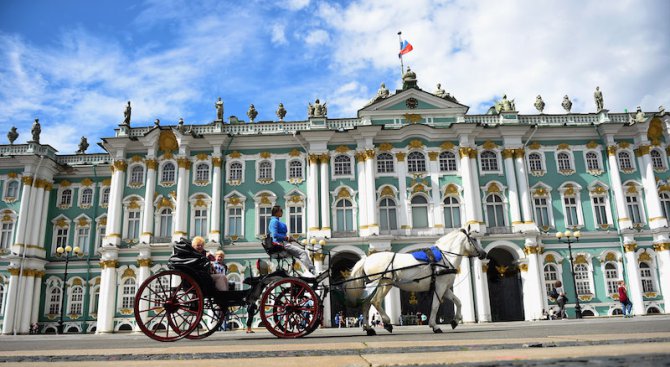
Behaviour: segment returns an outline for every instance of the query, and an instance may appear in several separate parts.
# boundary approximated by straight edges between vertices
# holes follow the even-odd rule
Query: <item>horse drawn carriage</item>
[[[299,338],[311,333],[323,323],[323,301],[332,287],[341,289],[349,303],[363,305],[364,327],[369,336],[375,334],[367,317],[371,304],[379,311],[386,329],[392,333],[391,320],[381,306],[384,298],[393,285],[408,291],[430,291],[433,295],[432,310],[429,323],[434,332],[441,332],[435,321],[437,308],[448,297],[456,307],[456,316],[452,323],[452,329],[461,321],[460,302],[451,289],[463,256],[476,256],[482,259],[487,254],[465,229],[452,232],[440,238],[430,251],[436,254],[441,259],[425,263],[410,254],[399,254],[388,252],[376,253],[362,259],[353,267],[351,276],[338,284],[325,285],[323,280],[330,277],[330,268],[316,278],[301,277],[294,271],[295,259],[292,264],[290,256],[267,240],[262,245],[270,257],[278,261],[275,271],[269,272],[270,265],[259,259],[256,264],[260,275],[246,278],[243,282],[249,287],[244,290],[217,291],[208,272],[209,262],[194,250],[186,239],[174,245],[174,253],[169,262],[170,269],[150,276],[139,288],[135,300],[135,318],[140,329],[148,336],[159,341],[175,341],[182,338],[195,339],[205,338],[220,329],[229,308],[247,306],[249,319],[259,310],[262,322],[268,331],[280,338]]]

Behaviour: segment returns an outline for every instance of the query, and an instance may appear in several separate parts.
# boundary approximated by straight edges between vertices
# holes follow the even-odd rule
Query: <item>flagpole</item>
[[[401,80],[404,73],[404,67],[403,62],[402,55],[400,52],[399,55],[401,66]],[[401,31],[398,31],[398,36],[400,45],[402,45]],[[403,49],[399,50],[402,51],[402,50]]]

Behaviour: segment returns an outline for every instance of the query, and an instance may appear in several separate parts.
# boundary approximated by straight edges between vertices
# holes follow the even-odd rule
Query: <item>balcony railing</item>
[[[488,234],[513,234],[512,227],[502,226],[504,227],[487,227],[487,229],[486,230]]]

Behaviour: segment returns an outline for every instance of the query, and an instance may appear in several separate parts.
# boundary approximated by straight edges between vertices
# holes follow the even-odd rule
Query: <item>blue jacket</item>
[[[272,236],[273,242],[279,243],[283,243],[287,238],[287,225],[281,222],[278,217],[273,216],[270,220],[268,228],[268,233]]]

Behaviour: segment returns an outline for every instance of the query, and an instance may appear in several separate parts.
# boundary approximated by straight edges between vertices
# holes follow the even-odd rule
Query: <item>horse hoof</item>
[[[390,324],[386,324],[388,325],[384,325],[384,327],[388,332],[392,333],[393,331],[393,326]]]
[[[452,328],[453,329],[454,329],[458,326],[458,322],[456,320],[452,320],[450,323],[450,324]]]
[[[367,329],[367,336],[376,336],[376,333],[374,329],[370,328],[371,329]]]
[[[439,328],[435,328],[437,329],[433,329],[433,332],[437,334],[439,333],[443,333],[441,329]]]

